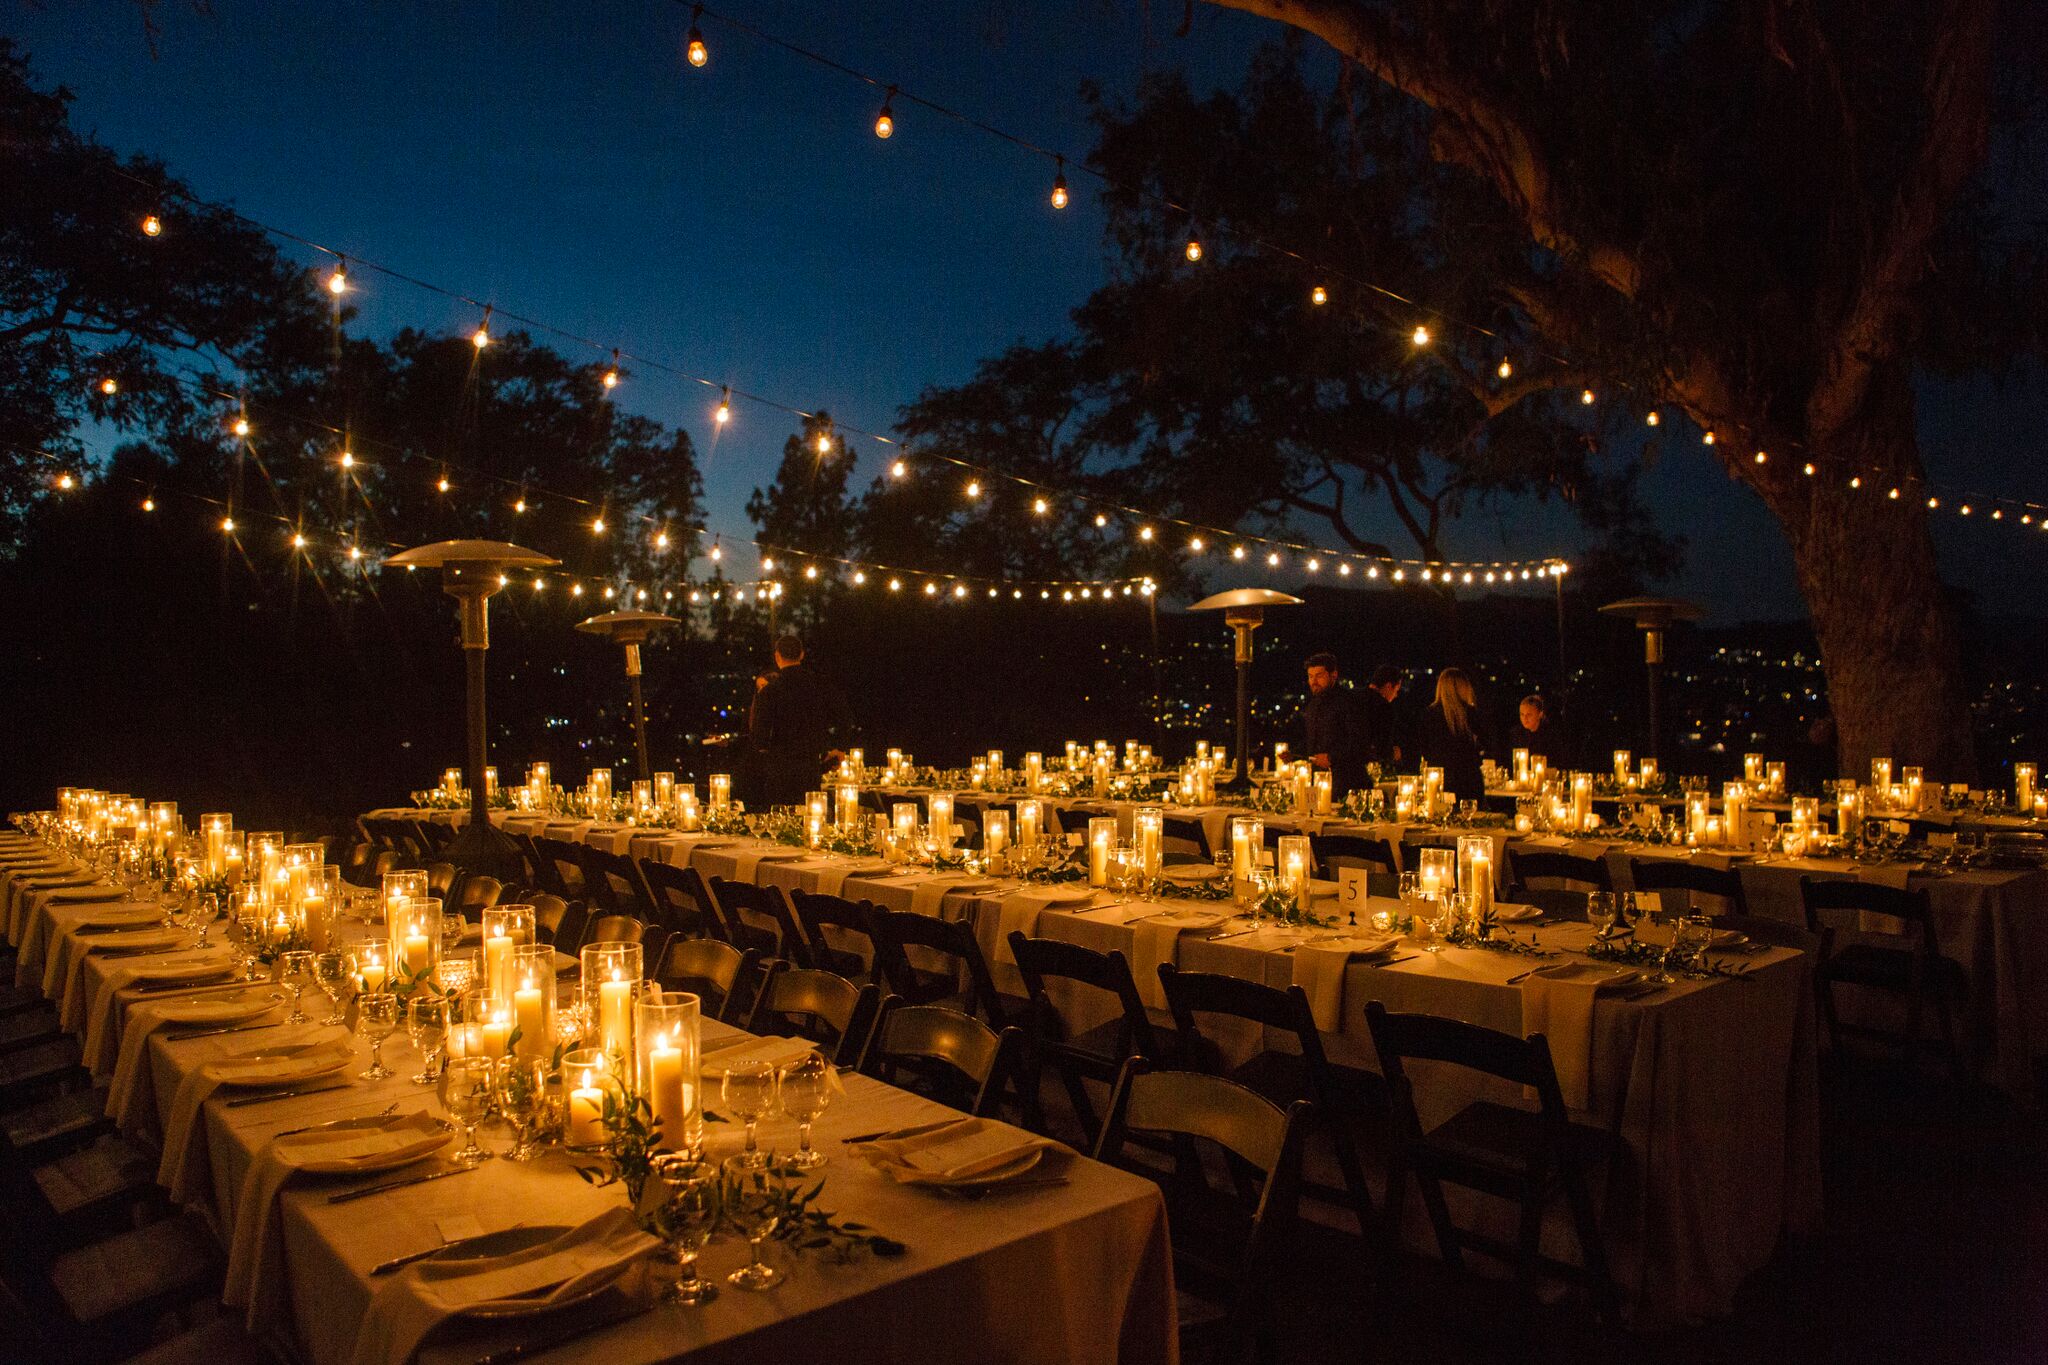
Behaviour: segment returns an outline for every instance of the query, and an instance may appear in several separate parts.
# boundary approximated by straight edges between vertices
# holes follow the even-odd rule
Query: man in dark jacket
[[[760,802],[762,806],[801,804],[807,791],[816,789],[827,764],[838,760],[853,733],[852,716],[843,698],[829,682],[803,665],[804,644],[795,634],[780,635],[774,643],[776,673],[756,694],[751,719],[751,738],[760,766]]]
[[[1336,656],[1325,652],[1313,655],[1305,662],[1310,697],[1300,713],[1307,754],[1317,769],[1331,772],[1333,796],[1340,801],[1347,792],[1368,785],[1366,727],[1357,696],[1341,682]]]
[[[1375,671],[1362,697],[1362,712],[1365,724],[1368,761],[1380,763],[1385,770],[1392,771],[1403,761],[1413,762],[1414,754],[1407,720],[1397,704],[1404,685],[1403,673],[1389,665],[1383,665]]]

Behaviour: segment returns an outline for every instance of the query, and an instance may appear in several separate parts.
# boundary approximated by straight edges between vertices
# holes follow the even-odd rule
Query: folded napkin
[[[983,878],[976,878],[955,874],[942,874],[914,886],[912,890],[911,912],[932,917],[941,917],[941,907],[946,897],[954,893],[975,894],[992,888],[1000,883]]]
[[[1293,984],[1301,986],[1307,996],[1316,1027],[1322,1032],[1341,1032],[1346,970],[1351,958],[1387,955],[1399,942],[1394,936],[1348,936],[1304,941],[1298,944],[1292,954]]]
[[[1161,880],[1186,885],[1198,885],[1213,882],[1224,874],[1223,870],[1213,865],[1190,863],[1163,866],[1160,870]]]
[[[635,1262],[652,1252],[660,1243],[635,1227],[631,1210],[615,1206],[591,1220],[531,1249],[498,1258],[430,1258],[399,1271],[373,1294],[351,1351],[351,1365],[386,1365],[410,1360],[428,1334],[455,1314],[491,1309],[512,1300],[538,1311],[550,1303],[572,1301],[622,1275]]]
[[[984,944],[984,954],[993,966],[1014,966],[1014,958],[1009,945],[1009,936],[1014,931],[1020,931],[1028,937],[1035,937],[1039,919],[1044,910],[1051,908],[1071,908],[1089,903],[1094,897],[1094,891],[1085,884],[1031,886],[1006,894],[1001,898],[994,922],[995,939],[992,945]],[[1007,989],[1006,983],[999,981],[998,986]]]
[[[223,1058],[195,1069],[184,1077],[166,1117],[158,1179],[175,1203],[190,1203],[204,1191],[208,1176],[208,1152],[202,1106],[221,1085],[284,1085],[311,1079],[348,1064],[354,1058],[347,1033],[340,1029],[323,1029],[312,1038],[280,1046],[274,1044],[259,1051]]]
[[[140,1003],[131,1008],[124,1021],[111,1070],[106,1113],[121,1131],[132,1135],[146,1128],[156,1105],[153,1075],[147,1059],[147,1042],[154,1033],[164,1027],[229,1026],[254,1021],[276,1010],[280,1002],[276,988],[265,982],[244,991],[232,991]],[[94,1067],[95,1080],[103,1079],[97,1060]]]
[[[1592,1097],[1593,1015],[1597,993],[1636,982],[1641,974],[1627,969],[1617,970],[1585,963],[1566,963],[1534,970],[1522,984],[1523,1036],[1546,1035],[1563,1099],[1568,1107],[1582,1111],[1590,1106]]]
[[[771,1036],[749,1040],[708,1053],[701,1058],[700,1071],[706,1081],[722,1079],[728,1069],[742,1062],[765,1062],[779,1071],[820,1050],[816,1044],[806,1039]],[[831,1070],[831,1086],[836,1093],[843,1094],[844,1090],[836,1067]]]
[[[287,1183],[297,1174],[346,1175],[389,1169],[434,1155],[455,1137],[452,1127],[420,1110],[404,1114],[345,1120],[277,1138],[260,1151],[245,1175],[237,1199],[222,1300],[226,1305],[245,1309],[248,1328],[260,1336],[287,1321],[290,1309],[283,1258],[283,1237],[279,1197]]]
[[[187,936],[186,931],[178,929],[165,929],[157,932],[137,932],[119,935],[94,937],[84,947],[85,952],[99,954],[117,954],[174,948],[182,944]]]
[[[839,861],[818,868],[815,873],[816,891],[822,895],[843,896],[845,882],[851,878],[870,876],[886,871],[890,866],[885,860],[877,858],[859,858]]]
[[[71,929],[75,934],[98,930],[118,929],[130,926],[160,922],[164,912],[160,906],[143,903],[115,903],[103,909],[94,909],[72,920]]]
[[[1532,905],[1496,902],[1493,907],[1493,917],[1496,922],[1505,923],[1514,923],[1534,921],[1543,918],[1544,912],[1540,907]]]
[[[754,882],[761,863],[791,861],[806,856],[805,851],[771,846],[756,847],[731,850],[728,854],[734,861],[735,867],[732,880]]]
[[[983,1180],[1059,1144],[995,1120],[969,1117],[903,1138],[857,1144],[854,1149],[882,1173],[901,1184],[942,1186]]]
[[[205,950],[120,960],[107,967],[98,995],[89,997],[84,970],[87,954],[73,956],[60,1007],[60,1022],[70,1030],[84,1029],[88,1050],[103,1030],[114,1027],[118,992],[134,986],[207,982],[228,977],[233,971],[232,951],[222,945]]]
[[[1133,933],[1132,969],[1141,1000],[1151,1008],[1165,1008],[1166,1003],[1158,975],[1161,963],[1176,962],[1179,937],[1184,931],[1212,929],[1230,917],[1227,913],[1184,910],[1167,912],[1129,923]]]

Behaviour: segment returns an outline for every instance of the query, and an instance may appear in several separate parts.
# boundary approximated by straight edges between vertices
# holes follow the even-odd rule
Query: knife
[[[293,1098],[349,1088],[351,1083],[345,1081],[339,1084],[286,1090],[232,1099],[225,1103],[224,1108],[240,1108]]]
[[[447,1251],[500,1235],[494,1231],[456,1239],[427,1249],[399,1256],[373,1266],[368,1273],[372,1277],[382,1276],[414,1263]]]
[[[380,1183],[328,1196],[328,1204],[340,1204],[395,1189],[430,1182],[441,1178],[469,1173],[480,1168],[473,1166],[455,1166],[419,1175]]]
[[[841,1143],[852,1144],[883,1140],[891,1140],[926,1134],[962,1122],[958,1117],[895,1129],[850,1136],[840,1139]]]
[[[192,993],[215,990],[245,987],[253,983],[245,979],[237,978],[207,982],[168,982],[150,985],[131,986],[126,989],[136,994]],[[223,965],[222,971],[232,970]]]
[[[287,1021],[277,1021],[265,1024],[242,1024],[166,1034],[167,1041],[182,1041],[252,1031],[256,1031],[284,1026]]]
[[[479,1356],[473,1365],[509,1365],[530,1355],[548,1350],[651,1312],[655,1305],[630,1302],[613,1312],[529,1341]]]

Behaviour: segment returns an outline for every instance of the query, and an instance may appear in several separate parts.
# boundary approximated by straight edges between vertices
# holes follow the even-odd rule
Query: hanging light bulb
[[[728,385],[722,391],[720,401],[714,411],[714,421],[721,426],[727,424],[731,418],[730,389]]]
[[[817,453],[821,456],[828,455],[832,447],[832,440],[829,431],[821,431],[816,438],[815,446]]]
[[[1582,390],[1581,399],[1582,405],[1590,405],[1594,403],[1596,399],[1595,393],[1591,388]]]
[[[621,376],[618,369],[619,353],[615,348],[612,353],[612,364],[604,373],[601,381],[604,388],[608,391],[615,388],[619,382]]]
[[[1142,542],[1150,543],[1154,537],[1154,532],[1152,527],[1148,526],[1140,527],[1139,538]]]
[[[339,296],[345,293],[349,287],[344,258],[337,258],[335,265],[325,281],[326,288],[332,295]]]
[[[760,561],[760,570],[764,575],[771,574],[775,571],[775,562],[772,556],[763,556]]]
[[[703,68],[708,62],[708,48],[702,36],[698,21],[703,10],[700,4],[693,9],[692,22],[686,38],[686,58],[693,67]]]
[[[1107,524],[1107,518],[1105,514],[1098,513],[1094,520],[1094,525],[1098,528],[1104,528]]]
[[[1203,246],[1199,239],[1199,229],[1194,229],[1191,233],[1184,249],[1185,258],[1191,263],[1199,262],[1203,256]]]
[[[1411,334],[1411,343],[1417,347],[1429,345],[1432,338],[1430,329],[1425,325],[1416,325]]]
[[[437,481],[437,491],[444,494],[450,491],[452,484],[444,472]]]
[[[163,225],[161,218],[156,214],[152,213],[144,216],[141,221],[140,226],[144,235],[153,238],[158,236],[162,233]]]
[[[1243,561],[1247,555],[1246,547],[1239,545],[1232,548],[1231,555],[1232,559],[1238,561]]]
[[[245,415],[239,415],[234,421],[231,426],[234,436],[245,438],[251,433],[251,425]]]
[[[1057,210],[1066,208],[1070,201],[1069,193],[1064,171],[1064,160],[1062,156],[1058,161],[1058,166],[1050,197],[1051,205]]]
[[[808,580],[815,580],[818,576],[818,571],[816,565],[806,565],[804,577]]]
[[[1338,570],[1340,576],[1349,576],[1352,572],[1352,565],[1348,562],[1340,562]]]
[[[349,557],[351,561],[360,561],[362,554],[360,547],[352,545],[349,550]]]
[[[956,584],[954,588],[953,595],[956,599],[963,598],[967,595],[967,587],[963,584]]]
[[[1044,515],[1049,511],[1049,505],[1048,500],[1041,496],[1034,499],[1032,509],[1035,514]]]
[[[235,524],[231,515],[222,517],[220,528],[224,533],[232,533],[235,529]]]
[[[897,87],[889,86],[885,99],[874,125],[874,132],[878,138],[886,140],[893,135],[894,127],[892,102]]]
[[[608,584],[603,591],[603,596],[605,600],[613,600],[615,596],[615,588]]]
[[[1325,305],[1328,301],[1328,291],[1323,285],[1318,284],[1311,289],[1311,303],[1318,306]]]
[[[1190,552],[1199,554],[1204,550],[1204,542],[1201,536],[1195,536],[1190,539],[1188,548]]]
[[[971,500],[979,498],[981,491],[981,486],[978,480],[970,480],[965,489],[965,496]]]
[[[141,506],[142,510],[146,512],[154,512],[156,505],[153,497],[146,496],[142,501]]]
[[[1313,573],[1318,572],[1320,567],[1320,561],[1316,558],[1312,557],[1306,561],[1305,567],[1308,572]]]
[[[355,462],[352,452],[344,448],[338,459],[340,467],[345,470],[352,469]]]
[[[61,491],[69,491],[74,487],[75,481],[73,476],[68,472],[62,472],[56,477],[55,486]]]
[[[489,331],[489,323],[492,309],[487,306],[483,317],[478,326],[473,333],[471,339],[473,346],[480,351],[486,348],[491,342],[492,338]]]
[[[1267,557],[1267,563],[1269,567],[1278,567],[1281,562],[1281,556],[1276,552],[1270,552]]]
[[[592,532],[598,534],[603,534],[606,529],[606,523],[601,513],[592,521]]]
[[[527,503],[522,495],[514,504],[515,513],[523,514],[527,509]]]
[[[583,595],[583,586],[579,581],[571,584],[571,595],[574,597],[579,597]],[[692,597],[694,601],[695,594],[693,592]]]
[[[110,376],[102,378],[99,382],[98,388],[103,395],[111,396],[118,392],[118,381],[114,378]]]
[[[1716,437],[1714,433],[1710,430],[1703,433],[1702,441],[1704,445],[1711,446],[1715,444]]]
[[[936,596],[938,592],[938,588],[936,583],[927,581],[924,585],[924,593],[928,596]]]
[[[1652,409],[1647,413],[1645,418],[1646,424],[1652,427],[1658,426],[1661,420],[1660,415],[1657,410]]]
[[[1510,360],[1503,358],[1497,367],[1497,375],[1504,381],[1513,375],[1513,367]]]
[[[1754,462],[1759,465],[1767,464],[1768,459],[1767,451],[1762,450],[1757,450],[1754,456]]]

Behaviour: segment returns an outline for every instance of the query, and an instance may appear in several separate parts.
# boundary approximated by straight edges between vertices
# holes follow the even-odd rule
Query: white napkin
[[[995,937],[993,944],[984,944],[985,956],[994,966],[1014,966],[1014,957],[1009,944],[1009,936],[1014,931],[1020,931],[1028,937],[1035,936],[1040,916],[1047,908],[1071,908],[1086,904],[1094,898],[1094,891],[1085,885],[1031,885],[1004,895],[999,902],[998,913],[994,919]]]
[[[970,1117],[907,1137],[857,1144],[854,1149],[880,1171],[901,1184],[948,1185],[977,1180],[1016,1163],[1029,1154],[1055,1148],[1061,1145],[995,1120]]]
[[[153,1074],[147,1060],[147,1041],[161,1027],[225,1026],[258,1019],[275,1010],[280,1002],[272,998],[275,989],[266,983],[244,991],[230,991],[137,1004],[129,1011],[123,1024],[111,1071],[106,1113],[121,1131],[134,1134],[146,1128],[155,1102]]]
[[[820,1050],[816,1044],[806,1039],[771,1036],[746,1041],[705,1054],[701,1059],[700,1072],[706,1082],[722,1079],[729,1068],[743,1062],[765,1062],[779,1071]],[[836,1093],[844,1094],[843,1085],[836,1067],[830,1070],[830,1086]]]
[[[1493,907],[1493,916],[1496,922],[1505,923],[1517,923],[1537,920],[1542,918],[1544,913],[1540,907],[1533,905],[1496,902]]]
[[[879,858],[840,859],[815,870],[815,889],[818,893],[833,896],[843,896],[845,882],[850,878],[873,875],[888,868],[890,864]]]
[[[390,1169],[408,1159],[424,1159],[447,1145],[456,1136],[450,1127],[421,1111],[317,1128],[276,1138],[257,1155],[245,1176],[237,1199],[222,1300],[227,1306],[245,1308],[248,1328],[260,1336],[289,1319],[279,1197],[290,1178],[308,1168],[321,1174],[344,1175],[354,1170]]]
[[[1133,933],[1132,969],[1141,1000],[1151,1008],[1165,1008],[1166,1003],[1158,974],[1161,963],[1177,961],[1179,936],[1185,931],[1214,928],[1230,916],[1226,913],[1189,910],[1170,911],[1128,924]]]
[[[233,968],[231,949],[218,946],[204,950],[138,958],[108,968],[97,995],[90,997],[83,969],[86,958],[83,954],[74,958],[60,1009],[60,1023],[75,1031],[83,1027],[88,1055],[95,1050],[105,1030],[115,1027],[118,992],[140,984],[202,983],[229,975]]]
[[[1324,1033],[1341,1032],[1346,971],[1353,956],[1375,956],[1390,953],[1399,940],[1392,936],[1343,937],[1304,941],[1298,944],[1292,954],[1293,984],[1301,986],[1307,996],[1316,1027]]]
[[[185,1075],[166,1117],[158,1179],[177,1204],[191,1203],[204,1189],[208,1173],[207,1140],[202,1112],[204,1103],[223,1083],[284,1084],[310,1078],[338,1062],[346,1065],[354,1057],[345,1030],[325,1028],[312,1038],[284,1045],[273,1044],[255,1052],[227,1057],[204,1065]]]
[[[350,1355],[351,1365],[389,1365],[410,1360],[428,1333],[452,1315],[513,1298],[532,1306],[573,1299],[619,1275],[622,1268],[652,1252],[660,1243],[636,1228],[630,1209],[616,1207],[542,1245],[508,1256],[486,1259],[427,1259],[399,1271],[373,1294]]]
[[[952,893],[973,894],[993,888],[999,883],[983,878],[975,878],[959,874],[943,874],[917,884],[912,888],[911,912],[932,917],[941,917],[941,907],[946,897]]]
[[[1603,989],[1612,989],[1636,981],[1640,974],[1626,970],[1618,971],[1583,963],[1567,963],[1535,970],[1522,984],[1523,1036],[1546,1035],[1563,1099],[1568,1107],[1579,1111],[1589,1107],[1592,1097],[1593,1018],[1597,994]]]

